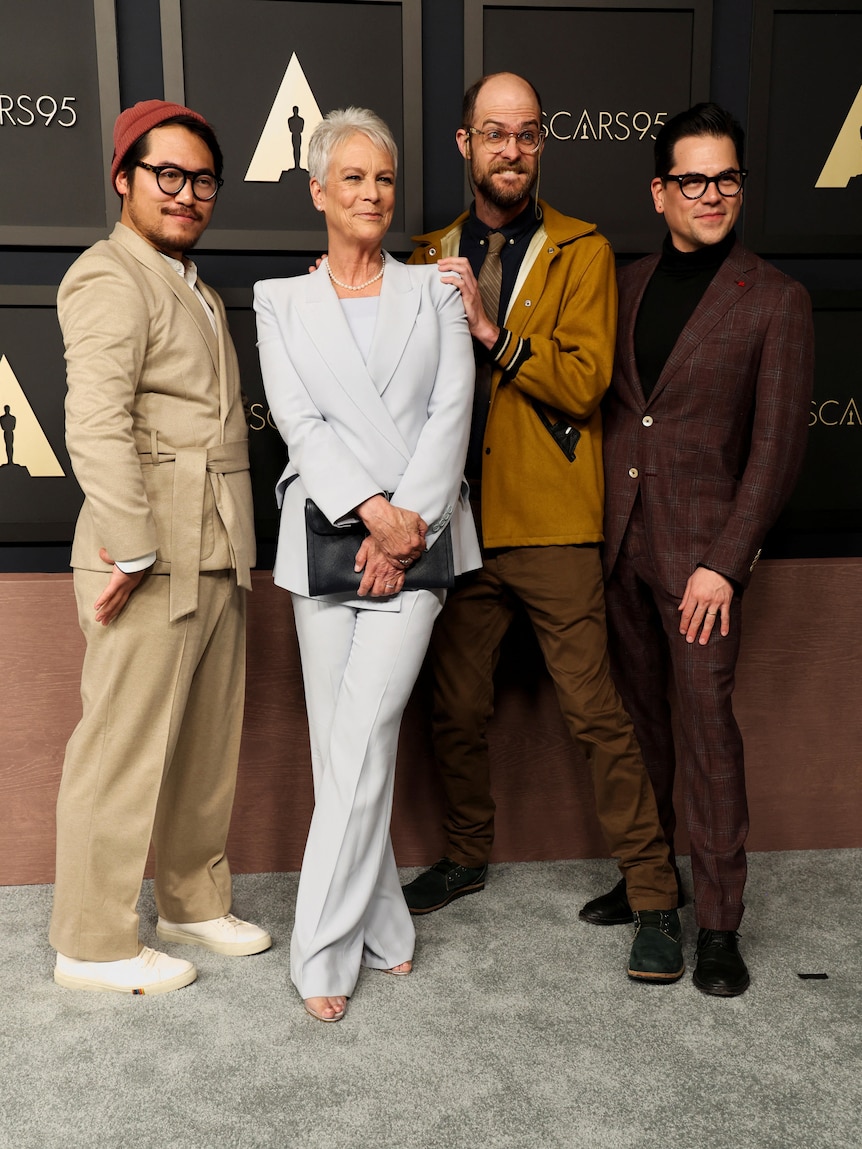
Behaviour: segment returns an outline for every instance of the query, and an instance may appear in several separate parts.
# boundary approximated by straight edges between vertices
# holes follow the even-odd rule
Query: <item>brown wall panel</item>
[[[745,738],[752,826],[749,845],[756,850],[862,847],[858,811],[862,806],[862,712],[859,707],[862,559],[768,561],[760,566],[745,601],[745,635],[736,695],[736,712]],[[53,809],[66,739],[80,712],[78,688],[82,646],[69,575],[0,575],[0,679],[3,683],[0,758],[0,885],[53,880]],[[272,585],[269,573],[258,572],[251,600],[247,708],[238,788],[229,848],[236,872],[297,870],[313,804],[302,686],[289,596]],[[491,733],[494,785],[498,811],[494,861],[601,856],[605,852],[592,807],[586,763],[570,742],[530,634],[517,624],[501,660],[496,714]],[[402,733],[393,825],[395,852],[401,865],[428,863],[442,854],[441,802],[430,750],[426,678],[422,678],[408,708]]]
[[[0,682],[2,686],[0,729],[0,884],[52,881],[53,867],[54,803],[65,741],[80,712],[79,682],[84,643],[78,627],[70,577],[66,576],[3,575],[0,579]]]
[[[862,846],[859,812],[862,807],[862,708],[858,705],[862,678],[862,593],[862,560],[825,559],[764,563],[755,575],[745,603],[745,636],[738,672],[734,707],[745,740],[751,827],[749,847],[756,850],[836,848]]]

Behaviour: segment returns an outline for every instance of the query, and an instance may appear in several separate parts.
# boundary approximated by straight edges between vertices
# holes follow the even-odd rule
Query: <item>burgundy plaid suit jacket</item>
[[[736,242],[680,336],[648,401],[644,399],[635,361],[633,333],[641,298],[660,257],[654,254],[620,271],[620,304],[615,366],[604,408],[605,524],[605,572],[612,573],[638,490],[641,495],[647,533],[656,570],[667,591],[682,597],[687,580],[698,565],[710,567],[744,587],[750,578],[763,538],[792,492],[803,459],[813,381],[813,332],[810,299],[805,289]]]

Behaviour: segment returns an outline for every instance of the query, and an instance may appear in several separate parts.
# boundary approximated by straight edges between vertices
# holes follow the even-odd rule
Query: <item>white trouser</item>
[[[388,969],[412,958],[416,934],[400,887],[389,833],[398,738],[402,715],[419,672],[435,619],[445,599],[444,592],[404,591],[399,612],[364,609],[292,595],[303,673],[310,734],[315,804],[302,866],[291,947],[291,978],[303,998],[352,994],[361,964]]]

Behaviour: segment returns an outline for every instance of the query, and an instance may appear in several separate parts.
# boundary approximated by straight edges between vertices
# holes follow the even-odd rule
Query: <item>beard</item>
[[[124,208],[134,229],[158,251],[187,253],[193,250],[205,230],[208,223],[197,204],[179,211],[166,205],[159,206],[145,199],[137,200],[133,185],[124,198]],[[171,217],[180,214],[192,216],[196,226],[180,230],[171,227]]]
[[[200,212],[195,210],[194,219],[197,224],[202,224],[199,230],[190,235],[174,236],[169,229],[170,225],[169,221],[175,213],[168,211],[163,212],[162,221],[154,222],[151,226],[142,228],[143,235],[156,247],[160,250],[176,247],[185,255],[193,250],[205,229]]]
[[[474,188],[480,192],[486,201],[501,209],[506,210],[524,201],[535,185],[538,174],[538,165],[533,169],[521,159],[512,162],[507,160],[491,161],[483,174],[476,171],[475,156],[471,161],[471,172]],[[528,177],[524,183],[499,186],[494,183],[493,176],[499,172],[511,172]]]

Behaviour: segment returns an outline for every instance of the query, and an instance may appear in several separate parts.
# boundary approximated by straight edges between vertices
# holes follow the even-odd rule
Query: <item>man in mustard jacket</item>
[[[590,761],[599,816],[611,852],[618,858],[637,917],[628,974],[644,980],[673,981],[683,973],[676,879],[664,847],[653,794],[632,729],[609,676],[600,553],[603,504],[600,403],[611,377],[617,304],[613,252],[592,224],[564,216],[533,196],[544,139],[539,96],[531,84],[512,73],[483,77],[465,95],[462,124],[456,138],[476,189],[474,204],[450,228],[419,238],[413,262],[438,263],[444,279],[460,288],[477,357],[477,387],[467,471],[483,549],[483,569],[459,580],[438,621],[430,644],[434,677],[434,744],[447,797],[448,855],[404,888],[408,905],[414,914],[428,913],[484,886],[493,838],[494,806],[490,786],[487,727],[493,708],[493,674],[500,645],[520,602],[532,623],[571,733]]]
[[[231,955],[257,953],[271,944],[268,932],[231,916],[231,881],[225,847],[234,793],[244,701],[245,607],[254,547],[246,426],[238,367],[220,298],[201,283],[187,254],[209,223],[221,181],[222,156],[213,132],[201,115],[181,106],[151,99],[122,112],[115,126],[112,180],[123,204],[115,231],[76,260],[61,284],[57,303],[67,361],[66,431],[70,455],[84,498],[71,553],[78,614],[87,645],[82,676],[83,715],[67,746],[57,810],[57,870],[50,940],[57,952],[55,980],[66,988],[154,994],[182,987],[195,979],[195,965],[140,944],[136,908],[151,838],[155,849],[159,938]]]

